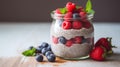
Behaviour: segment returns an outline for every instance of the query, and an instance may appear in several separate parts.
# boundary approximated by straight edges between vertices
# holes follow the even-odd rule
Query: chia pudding
[[[69,2],[67,3],[65,8],[59,8],[55,10],[51,13],[52,19],[53,17],[53,21],[51,27],[51,34],[50,32],[51,40],[51,46],[52,50],[56,56],[64,58],[76,58],[88,56],[88,55],[91,50],[93,46],[94,40],[94,28],[92,24],[91,20],[93,17],[93,15],[91,14],[89,14],[85,11],[84,10],[81,6],[77,7],[79,6],[76,7],[76,4],[72,3],[73,2]]]

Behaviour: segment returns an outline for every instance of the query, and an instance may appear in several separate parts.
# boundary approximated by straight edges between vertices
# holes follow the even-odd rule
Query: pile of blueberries
[[[42,56],[45,56],[48,60],[50,62],[55,62],[56,57],[53,52],[52,53],[51,47],[48,43],[44,42],[41,44],[41,45],[36,48],[36,58],[35,56],[36,61],[41,62],[42,62],[44,57]],[[34,47],[30,47],[30,49],[32,48]]]

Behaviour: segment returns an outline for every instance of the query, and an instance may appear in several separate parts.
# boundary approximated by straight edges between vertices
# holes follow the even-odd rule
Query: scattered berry
[[[53,43],[56,44],[58,43],[58,38],[53,36],[52,39]]]
[[[76,9],[76,5],[74,3],[70,2],[69,1],[66,5],[67,10],[68,12],[72,12]]]
[[[51,54],[53,54],[53,52],[51,51],[47,51],[45,54],[46,57]]]
[[[43,56],[39,54],[40,55],[38,55],[34,58],[36,58],[36,61],[41,62],[43,61]]]
[[[41,52],[43,48],[44,47],[37,47],[36,49],[36,53],[41,53]]]
[[[44,42],[40,45],[44,48],[45,47],[48,47],[49,44],[45,42]]]
[[[112,48],[109,41],[108,42],[107,38],[101,38],[95,43],[95,47],[98,46],[102,46],[106,48],[107,50],[108,51],[112,49]]]
[[[56,56],[53,54],[51,54],[47,56],[48,61],[51,62],[55,62]]]
[[[44,56],[47,51],[48,51],[47,48],[43,48],[41,52]]]
[[[50,44],[47,48],[48,51],[51,51],[51,47]]]
[[[73,27],[72,25],[73,29],[81,29],[82,27],[82,22],[78,21],[74,21],[73,23]]]
[[[66,45],[67,47],[71,47],[73,43],[73,41],[71,40],[67,40]]]
[[[90,58],[91,58],[98,61],[102,61],[106,59],[106,51],[104,47],[98,46],[96,47],[92,50],[90,54]]]
[[[62,24],[62,28],[66,30],[69,29],[73,28],[72,27],[72,26],[71,22],[67,21],[64,21]]]
[[[58,40],[61,44],[65,44],[67,40],[66,39],[66,38],[62,36],[61,37],[60,36]]]

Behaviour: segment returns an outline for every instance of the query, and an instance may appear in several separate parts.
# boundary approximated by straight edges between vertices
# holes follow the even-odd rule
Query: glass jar
[[[86,14],[86,18],[80,18],[82,17],[76,18],[65,18],[65,15],[63,14],[56,14],[54,11],[53,13],[52,11],[51,16],[53,19],[51,27],[51,28],[50,32],[51,31],[50,35],[51,39],[51,46],[52,50],[56,56],[66,59],[84,59],[89,57],[89,54],[92,48],[93,48],[94,38],[94,29],[91,19],[92,21],[93,15],[94,14]]]

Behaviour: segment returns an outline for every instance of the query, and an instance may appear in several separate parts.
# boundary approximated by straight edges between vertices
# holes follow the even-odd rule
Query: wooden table
[[[34,58],[35,57],[25,57],[21,55],[21,52],[25,49],[26,49],[31,45],[35,46],[40,45],[41,42],[46,42],[50,43],[49,39],[50,35],[49,36],[50,30],[49,32],[50,27],[50,23],[42,22],[44,23],[12,23],[8,22],[10,23],[0,23],[0,67],[43,67],[41,66],[46,67],[120,67],[120,23],[105,23],[107,22],[97,23],[99,22],[94,23],[95,31],[95,41],[101,37],[111,37],[114,39],[112,40],[114,45],[118,47],[112,50],[114,50],[114,55],[110,57],[107,58],[107,61],[100,62],[89,59],[85,60],[73,61],[66,60],[62,60],[58,58],[57,59],[55,63],[51,63],[46,61],[48,60],[44,59],[44,62],[40,63],[36,62]]]

